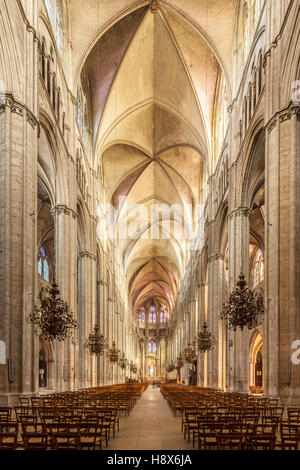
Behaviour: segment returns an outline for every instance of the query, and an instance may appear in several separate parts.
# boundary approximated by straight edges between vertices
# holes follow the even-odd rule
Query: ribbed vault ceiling
[[[92,108],[93,130],[96,159],[95,168],[100,164],[102,169],[106,203],[112,203],[117,210],[116,229],[132,223],[133,231],[118,241],[117,250],[125,271],[129,302],[133,312],[150,299],[165,305],[171,310],[174,306],[180,284],[189,260],[190,241],[194,239],[201,223],[197,211],[197,206],[205,201],[207,177],[211,170],[211,140],[217,87],[220,80],[224,79],[224,70],[212,43],[179,12],[164,2],[160,2],[159,12],[153,15],[143,1],[142,6],[122,17],[101,36],[88,55],[83,69],[89,80]],[[172,212],[165,211],[153,217],[154,204],[164,204],[166,208],[173,206]],[[195,19],[205,16],[198,2],[184,2],[194,7]],[[217,2],[211,1],[216,17],[216,25],[219,20],[219,11],[215,9]],[[230,12],[234,11],[233,2],[226,2]],[[209,29],[207,11],[203,28]],[[139,225],[133,224],[139,215]]]

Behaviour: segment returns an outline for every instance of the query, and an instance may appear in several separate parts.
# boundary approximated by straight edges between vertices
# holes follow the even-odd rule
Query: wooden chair
[[[18,444],[18,423],[8,422],[4,423],[0,423],[0,450],[14,450],[17,448]]]
[[[275,448],[276,438],[275,436],[271,436],[265,435],[266,436],[260,435],[252,435],[254,436],[249,436],[249,441],[248,439],[249,445],[249,449],[252,450],[274,450]]]
[[[221,434],[223,435],[217,435],[217,449],[220,450],[242,450],[243,448],[243,435],[237,434],[231,434],[227,435]]]
[[[26,450],[47,450],[48,444],[48,436],[46,432],[29,432],[27,433],[22,433],[22,438],[25,451]]]
[[[93,427],[86,430],[82,430],[78,432],[78,449],[81,450],[95,450],[97,443],[97,427]]]
[[[190,436],[192,431],[198,429],[198,425],[197,412],[193,411],[186,411],[185,416],[182,423],[184,434],[184,438],[185,440],[187,435],[188,439],[188,442],[190,442]]]
[[[277,446],[283,450],[298,450],[300,446],[300,424],[282,423],[280,425],[280,439],[278,443],[277,442]]]
[[[210,450],[218,448],[217,447],[217,437],[222,434],[222,427],[223,426],[218,423],[214,422],[205,422],[207,423],[200,424],[198,430],[198,449]]]
[[[78,433],[58,432],[57,433],[53,433],[53,441],[52,445],[54,450],[78,450],[79,448],[79,440]]]

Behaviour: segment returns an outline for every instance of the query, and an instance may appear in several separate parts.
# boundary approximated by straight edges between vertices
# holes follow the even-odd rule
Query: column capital
[[[253,212],[252,211],[249,207],[239,207],[239,208],[232,210],[228,216],[228,217],[232,217],[234,215],[240,216],[243,215],[246,217],[251,217]]]
[[[292,101],[288,106],[280,110],[274,115],[271,117],[265,127],[266,131],[267,129],[268,134],[270,134],[274,128],[279,124],[277,123],[281,123],[287,120],[291,120],[292,117],[300,113],[300,103],[298,102]]]
[[[87,257],[95,261],[96,261],[97,258],[96,255],[88,251],[83,251],[78,253],[78,258],[80,258]]]
[[[15,113],[21,116],[26,116],[27,120],[34,130],[36,126],[38,129],[38,133],[40,128],[38,120],[31,110],[24,104],[16,100],[15,99],[12,93],[5,93],[1,92],[0,95],[0,114],[4,112],[5,108],[9,108],[13,114]]]
[[[225,255],[224,255],[220,253],[216,253],[214,254],[209,257],[208,258],[208,262],[211,262],[215,260],[223,260],[225,259]]]
[[[58,204],[51,209],[52,216],[64,214],[70,216],[72,216],[74,220],[75,219],[79,216],[78,215],[73,209],[69,208],[65,205],[61,204]]]

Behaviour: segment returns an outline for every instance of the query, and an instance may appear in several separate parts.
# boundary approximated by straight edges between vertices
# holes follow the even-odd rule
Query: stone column
[[[77,215],[74,210],[58,204],[52,211],[55,227],[55,270],[56,280],[61,296],[67,303],[70,310],[76,319],[75,308],[74,284],[76,283],[76,274],[77,270],[76,261],[76,246],[77,244],[76,233],[77,224],[76,219]],[[55,389],[58,391],[75,389],[75,368],[76,364],[75,351],[75,339],[79,332],[72,330],[70,333],[71,337],[66,339],[63,343],[55,342]]]
[[[6,365],[0,365],[0,403],[7,404],[17,403],[19,394],[34,393],[37,385],[36,340],[34,336],[33,327],[27,320],[29,314],[33,309],[33,305],[37,300],[36,294],[37,258],[36,233],[37,209],[37,148],[38,126],[37,119],[29,108],[24,104],[15,100],[13,95],[1,94],[0,99],[0,216],[1,220],[0,235],[0,339],[6,344]],[[37,61],[37,48],[31,36],[28,40]],[[8,357],[13,368],[12,381],[8,382]]]
[[[300,296],[299,284],[300,278],[299,264],[300,260],[299,235],[300,226],[299,221],[300,209],[299,205],[300,151],[299,137],[300,133],[300,106],[292,105],[272,119],[267,129],[266,148],[266,218],[267,222],[266,245],[266,260],[265,293],[267,301],[268,312],[265,319],[264,334],[265,381],[266,393],[272,396],[280,396],[283,403],[298,403],[300,391],[300,366],[293,362],[292,357],[293,351],[293,344],[300,339],[300,323],[299,318]]]
[[[243,272],[247,283],[249,280],[249,228],[250,230],[249,218],[252,212],[248,207],[240,207],[230,213],[229,220],[229,247],[230,267],[229,290],[231,292],[235,289],[240,273]],[[233,390],[248,393],[249,391],[249,332],[246,327],[242,332],[239,328],[236,332],[228,334],[228,341],[232,340],[233,346],[229,348],[229,390]]]

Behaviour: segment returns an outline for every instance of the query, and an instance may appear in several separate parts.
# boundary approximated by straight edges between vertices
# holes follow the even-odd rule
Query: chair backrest
[[[258,424],[256,427],[256,435],[266,436],[275,436],[278,424],[270,423],[266,424]]]
[[[19,397],[19,402],[21,406],[30,406],[30,397],[21,397],[23,396]]]
[[[288,408],[287,410],[288,416],[288,420],[291,422],[300,422],[300,408]]]
[[[11,415],[12,409],[9,407],[0,407],[0,422],[10,421],[9,420],[11,419]]]
[[[22,431],[24,434],[29,433],[44,433],[46,432],[46,428],[44,424],[42,423],[32,422],[28,422],[24,421],[26,422],[21,422],[21,427]]]

